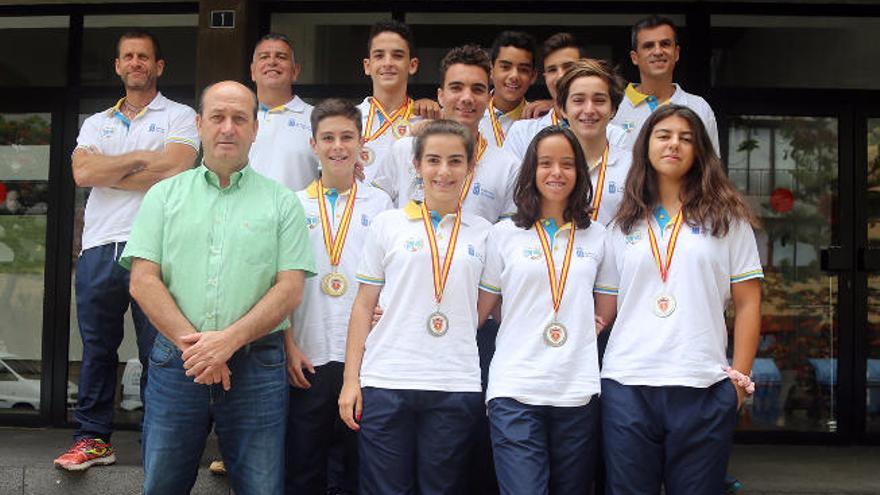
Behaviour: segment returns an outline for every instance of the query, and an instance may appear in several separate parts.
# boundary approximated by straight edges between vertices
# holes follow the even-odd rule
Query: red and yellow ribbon
[[[475,171],[469,173],[461,190],[459,201],[459,206],[462,205],[468,193],[474,177]],[[477,165],[488,147],[488,141],[483,137],[481,133],[478,133],[478,137],[476,159]]]
[[[673,220],[673,229],[667,245],[666,254],[666,258],[665,265],[661,259],[658,242],[651,226],[650,219],[647,219],[647,224],[650,247],[656,264],[660,272],[661,278],[664,283],[666,282],[679,234],[684,221],[684,216],[682,211],[680,210]]]
[[[592,204],[592,211],[591,218],[594,222],[597,220],[604,189],[604,184],[606,175],[607,163],[609,152],[609,144],[606,142],[599,167],[598,175],[594,192]]]
[[[551,117],[551,124],[555,126],[559,125],[559,119],[555,110],[556,109],[552,109],[550,117]]]
[[[496,114],[496,110],[494,106],[494,97],[489,100],[489,106],[488,104],[490,119],[496,143],[498,147],[502,146],[505,139],[505,133],[497,115]]]
[[[554,315],[557,313],[560,306],[569,272],[576,230],[576,225],[571,222],[571,228],[561,271],[560,275],[557,279],[554,259],[548,236],[542,225],[540,220],[535,222],[535,229],[540,242],[548,272]]]
[[[366,124],[363,130],[365,141],[369,142],[376,139],[385,133],[391,126],[398,117],[409,118],[412,113],[413,100],[408,96],[404,103],[399,108],[389,115],[385,110],[379,101],[375,98],[370,98],[370,109],[368,115]],[[385,120],[375,133],[370,134],[377,113],[380,113]]]
[[[332,228],[332,222],[328,214],[324,196],[324,192],[321,179],[317,179],[318,203],[324,242],[331,266],[336,267],[339,263],[351,221],[357,189],[357,181],[353,181],[347,201],[340,222],[336,237],[333,237]]]
[[[441,268],[439,253],[435,234],[430,214],[424,201],[422,201],[420,209],[428,240],[432,262],[432,268],[435,298],[435,302],[439,305],[441,301],[450,270],[462,219],[462,215],[460,205],[457,211],[455,219],[447,246],[445,257]]]

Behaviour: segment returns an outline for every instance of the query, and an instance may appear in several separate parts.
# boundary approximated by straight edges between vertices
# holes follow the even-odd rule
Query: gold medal
[[[664,293],[657,296],[654,300],[653,308],[652,308],[655,315],[661,318],[666,318],[673,314],[677,307],[677,303],[675,299],[671,294]]]
[[[546,344],[552,347],[561,347],[567,340],[567,331],[565,326],[556,320],[552,320],[544,329],[544,339]]]
[[[347,292],[348,284],[347,278],[342,273],[331,272],[324,276],[321,281],[321,289],[326,294],[333,297],[339,297],[343,295]]]
[[[557,278],[552,250],[548,237],[539,219],[535,224],[535,230],[538,236],[547,268],[553,308],[553,318],[544,330],[544,340],[550,347],[561,347],[567,340],[567,331],[565,326],[557,320],[558,311],[561,304],[570,267],[576,231],[576,224],[572,222],[560,276]]]
[[[375,160],[375,153],[370,147],[364,146],[361,151],[360,157],[362,165],[365,167],[369,166],[373,164]]]
[[[392,125],[391,127],[392,133],[395,139],[399,139],[405,137],[409,135],[411,130],[411,124],[406,120],[402,117],[398,117]]]
[[[427,320],[426,328],[431,335],[435,337],[442,337],[448,332],[449,324],[448,316],[438,310],[430,314]]]

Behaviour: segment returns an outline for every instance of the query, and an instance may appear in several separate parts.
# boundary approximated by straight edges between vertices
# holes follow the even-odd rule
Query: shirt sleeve
[[[615,254],[617,250],[615,246],[615,238],[620,235],[619,229],[610,226],[604,231],[603,251],[594,287],[594,292],[597,293],[611,295],[618,295],[619,289],[619,281],[620,277]]]
[[[503,218],[511,217],[516,213],[517,209],[514,199],[514,192],[518,178],[520,167],[521,169],[521,161],[508,152],[503,152],[505,156],[510,162],[508,173],[507,181],[504,194],[503,208],[500,217]]]
[[[746,221],[739,220],[731,225],[731,229],[727,236],[730,250],[729,255],[730,265],[729,270],[731,283],[741,282],[752,279],[764,277],[753,229]]]
[[[710,106],[706,102],[706,113],[704,122],[706,130],[716,152],[720,157],[720,150],[719,135],[715,115]]]
[[[163,259],[162,252],[164,228],[164,216],[166,188],[160,184],[156,184],[147,191],[141,205],[132,227],[130,235],[119,261],[120,265],[127,270],[131,269],[133,258],[139,258],[161,264]]]
[[[502,292],[501,275],[503,271],[504,265],[501,248],[505,243],[499,238],[504,237],[499,231],[499,229],[493,227],[490,231],[486,241],[485,253],[485,261],[479,285],[479,289],[487,292],[500,295]]]
[[[381,239],[382,235],[385,216],[380,214],[373,222],[370,227],[362,253],[362,257],[356,273],[356,280],[361,283],[380,286],[385,284],[385,272],[384,268],[385,252],[385,248]]]
[[[526,128],[526,121],[518,121],[513,124],[504,142],[503,149],[513,155],[516,159],[521,161],[523,159],[526,149],[527,143],[524,143],[523,133]]]
[[[386,192],[391,198],[395,205],[398,203],[397,178],[399,172],[400,166],[397,159],[399,147],[397,141],[388,151],[382,159],[378,160],[375,165],[377,168],[372,180],[372,185]]]
[[[166,144],[173,143],[189,145],[198,151],[200,146],[198,134],[196,126],[196,115],[193,109],[185,105],[181,105],[181,110],[171,119],[170,126],[165,140]]]
[[[316,275],[317,269],[309,239],[304,210],[300,202],[293,193],[284,189],[281,197],[278,239],[278,257],[276,261],[277,271],[294,270],[302,270],[307,278]]]
[[[74,151],[77,149],[87,149],[92,146],[96,147],[98,146],[99,130],[99,119],[95,116],[91,116],[84,121],[77,138],[77,143]]]

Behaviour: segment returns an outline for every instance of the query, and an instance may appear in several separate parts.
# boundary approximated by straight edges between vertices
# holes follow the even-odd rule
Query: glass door
[[[867,279],[867,289],[865,293],[865,325],[864,340],[855,344],[864,347],[865,371],[865,433],[870,436],[880,435],[880,117],[866,118],[866,136],[867,140],[866,163],[865,204],[863,208],[864,214],[864,233],[865,237],[864,247],[858,251],[858,268],[864,272]]]

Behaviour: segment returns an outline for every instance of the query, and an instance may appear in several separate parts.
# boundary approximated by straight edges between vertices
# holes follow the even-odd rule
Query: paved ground
[[[744,484],[741,495],[850,495],[880,495],[880,447],[852,447],[739,445],[735,447],[730,469]],[[126,431],[116,433],[113,438],[118,460],[115,466],[93,468],[84,473],[69,473],[57,470],[52,465],[52,459],[70,445],[72,430],[0,428],[0,495],[46,495],[63,494],[70,495],[141,494],[142,473],[138,433]],[[230,494],[225,479],[208,474],[207,465],[217,454],[216,442],[210,441],[204,455],[193,494]]]

